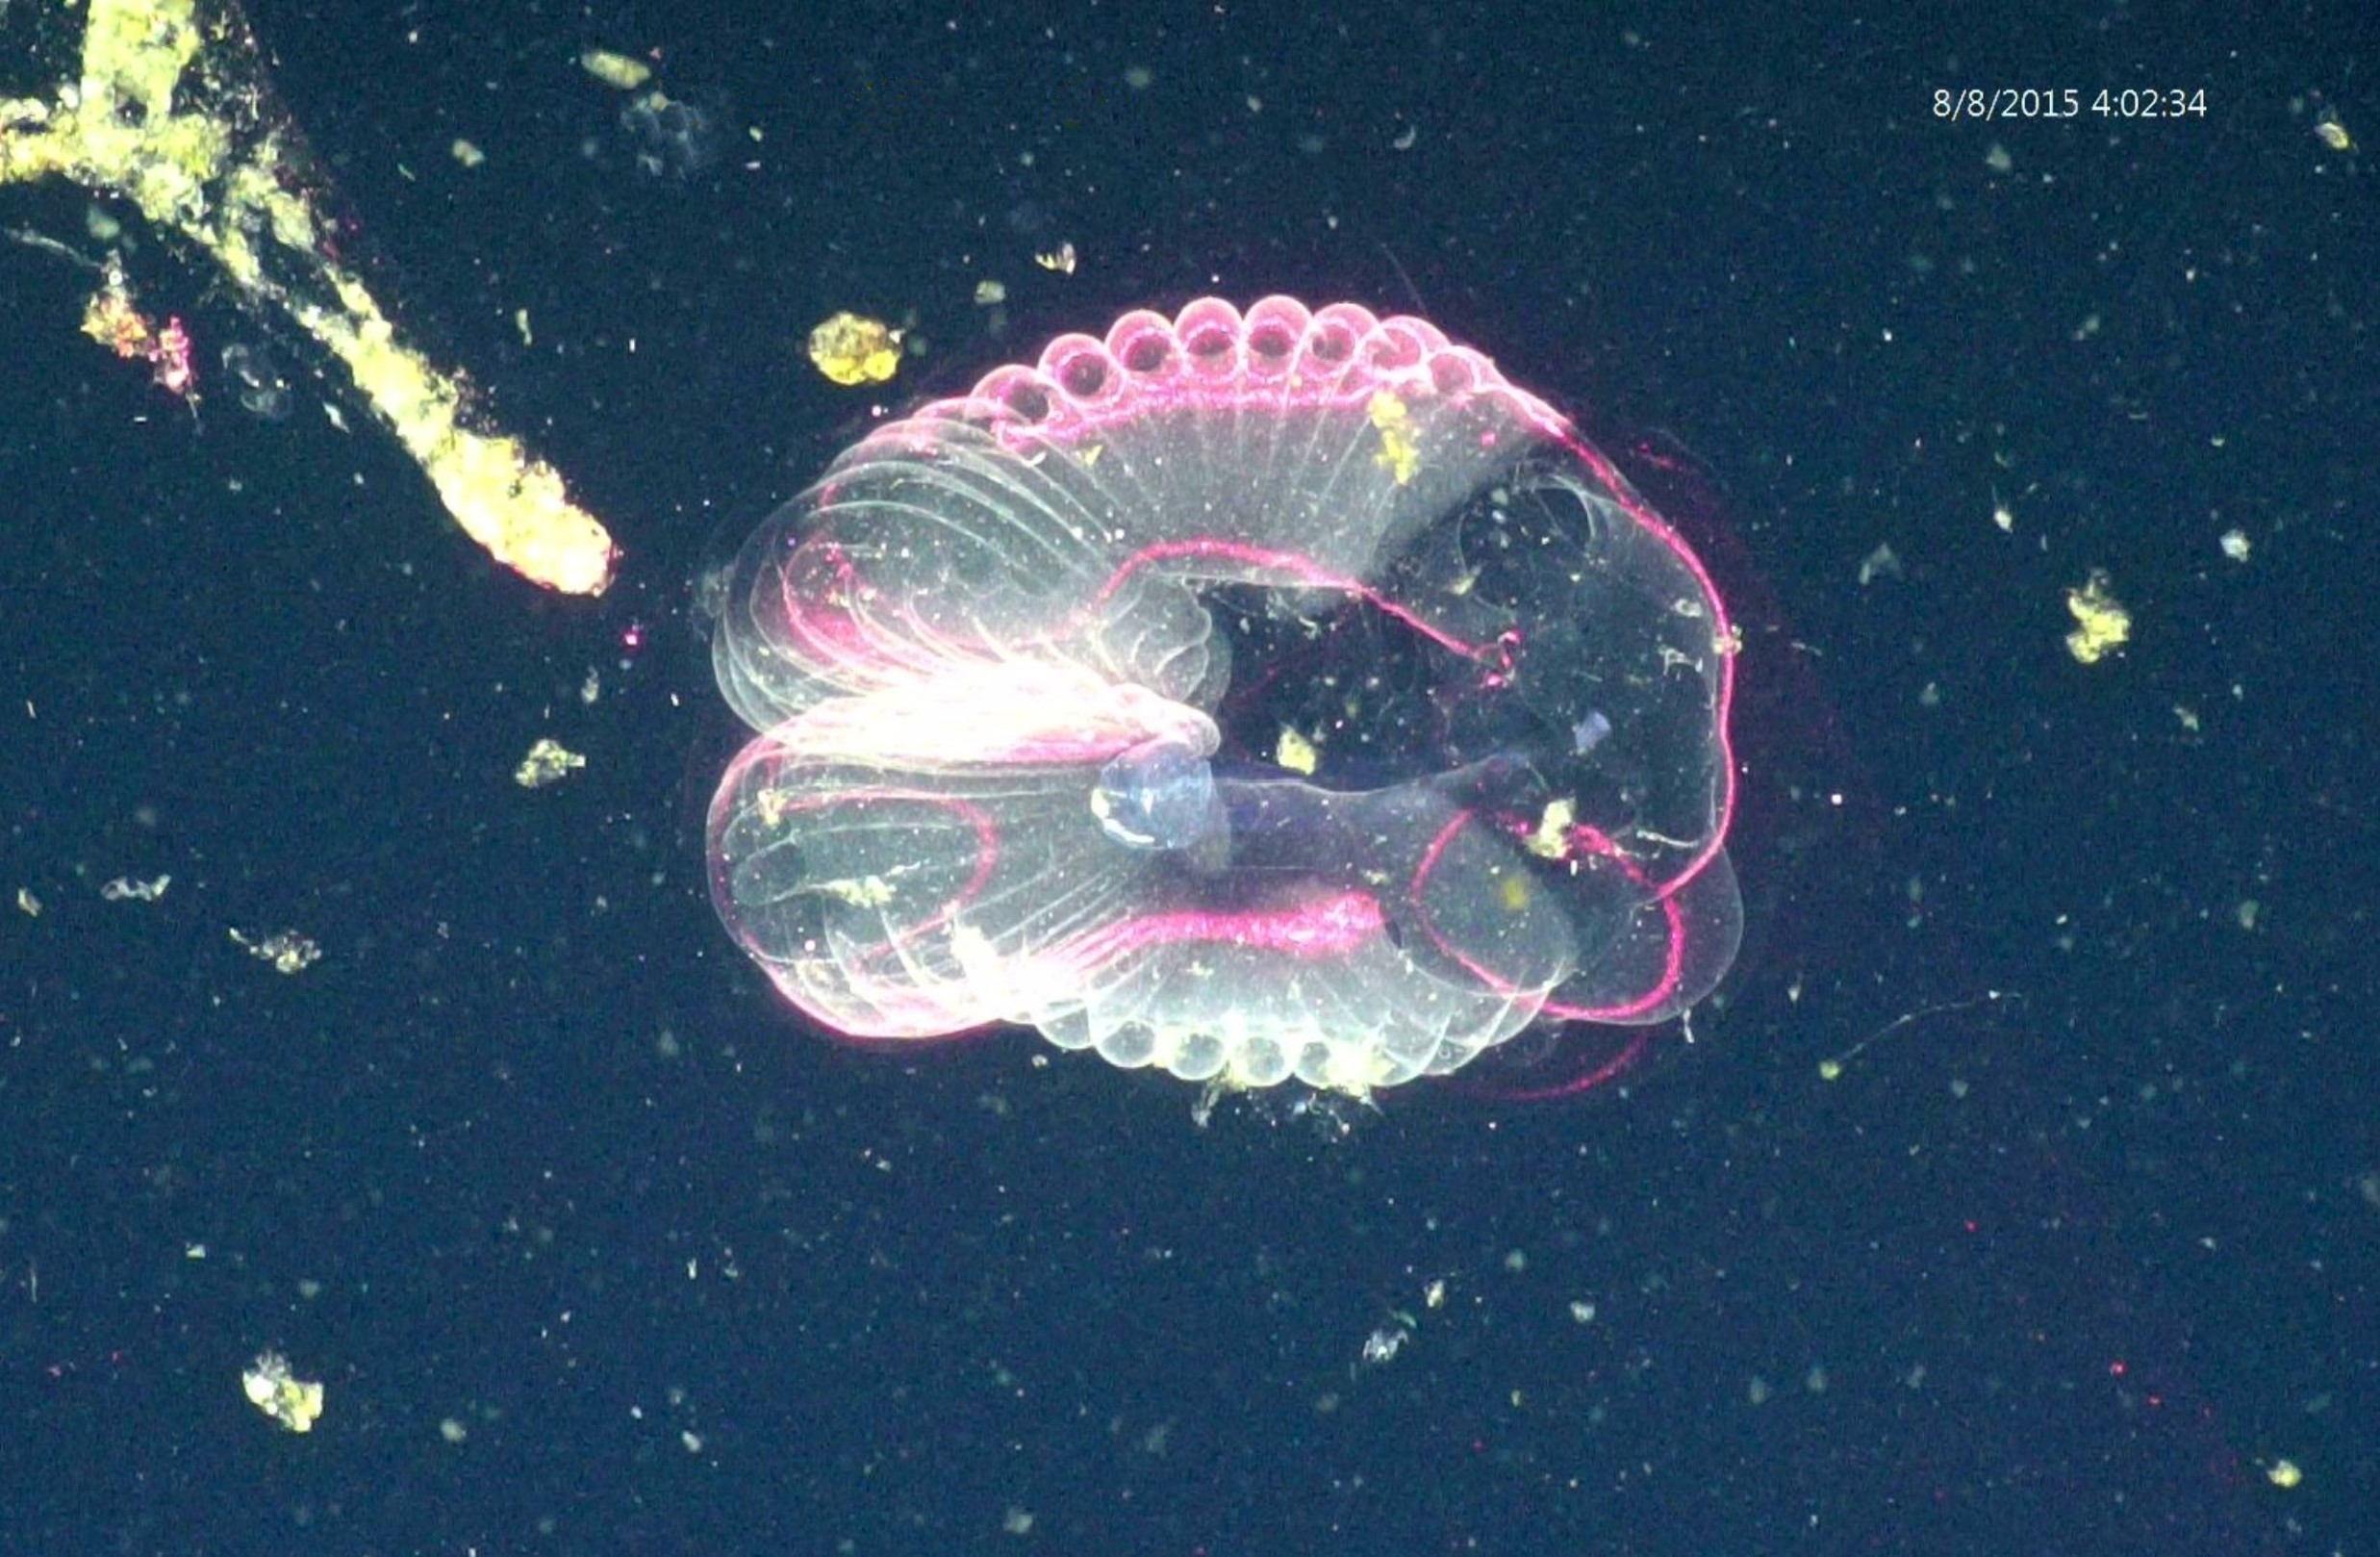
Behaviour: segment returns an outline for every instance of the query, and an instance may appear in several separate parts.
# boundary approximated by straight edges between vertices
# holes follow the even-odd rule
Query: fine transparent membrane
[[[1103,766],[1090,800],[1094,812],[1113,839],[1126,846],[1186,854],[1228,844],[1228,818],[1219,796],[1211,764],[1193,747],[1159,738],[1128,749]]]
[[[1358,1093],[1450,1070],[1534,1022],[1653,1024],[1707,994],[1734,956],[1741,906],[1723,846],[1734,795],[1726,728],[1734,634],[1697,559],[1563,419],[1423,320],[1272,297],[1247,310],[1202,299],[1172,319],[1139,312],[872,433],[753,534],[735,566],[714,649],[722,692],[757,735],[723,777],[710,818],[714,898],[729,930],[795,1005],[840,1034],[914,1040],[1013,1022],[1122,1064],[1254,1087],[1289,1080]]]

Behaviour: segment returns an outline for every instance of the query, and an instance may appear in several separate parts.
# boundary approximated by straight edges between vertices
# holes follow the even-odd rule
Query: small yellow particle
[[[893,883],[881,876],[815,881],[806,883],[806,890],[833,898],[859,909],[880,909],[898,901],[899,894]]]
[[[291,1372],[287,1360],[268,1350],[259,1355],[242,1375],[243,1391],[254,1406],[291,1433],[309,1433],[323,1410],[325,1390],[320,1382],[296,1379]]]
[[[1045,269],[1063,274],[1073,274],[1077,266],[1077,253],[1072,242],[1063,242],[1053,249],[1037,252],[1034,257],[1036,264]]]
[[[2303,1471],[2295,1463],[2286,1458],[2279,1458],[2266,1468],[2266,1473],[2268,1481],[2275,1487],[2283,1489],[2294,1489],[2302,1483]]]
[[[993,278],[984,278],[977,281],[974,294],[975,304],[979,307],[994,307],[1005,302],[1007,297],[1005,283]]]
[[[1318,753],[1313,743],[1300,731],[1290,726],[1283,726],[1279,736],[1273,760],[1278,767],[1310,777],[1318,767]]]
[[[877,320],[848,312],[839,312],[813,328],[808,341],[808,354],[815,367],[832,382],[846,387],[890,380],[899,367],[902,332]]]
[[[467,169],[474,169],[484,165],[487,159],[485,151],[469,140],[459,138],[452,142],[450,153],[457,164]]]
[[[2334,151],[2346,152],[2354,149],[2354,142],[2348,131],[2335,118],[2326,115],[2314,125],[2315,132],[2324,144]]]
[[[228,931],[230,939],[256,957],[268,963],[280,974],[292,975],[302,972],[320,958],[319,945],[301,932],[291,929],[253,937],[235,927]]]
[[[2066,606],[2078,625],[2065,638],[2066,647],[2079,664],[2094,664],[2129,641],[2131,614],[2108,590],[2108,578],[2104,572],[2093,570],[2084,584],[2067,590]]]
[[[1560,797],[1548,803],[1542,811],[1536,828],[1524,842],[1524,847],[1532,854],[1548,860],[1559,861],[1569,858],[1573,845],[1571,833],[1576,821],[1576,803],[1572,797]]]
[[[644,61],[607,49],[590,47],[582,52],[579,62],[586,72],[600,82],[623,90],[633,90],[645,85],[651,78],[651,68]]]
[[[1409,485],[1418,471],[1420,456],[1412,432],[1412,419],[1409,407],[1400,396],[1383,389],[1374,395],[1367,407],[1369,419],[1381,437],[1381,449],[1374,456],[1375,462],[1389,472],[1399,486]]]
[[[16,905],[20,911],[29,917],[38,917],[42,911],[42,904],[39,898],[29,888],[19,886],[16,896]]]
[[[549,738],[544,738],[535,743],[514,774],[515,781],[522,787],[534,789],[548,785],[586,766],[585,755],[568,750]]]

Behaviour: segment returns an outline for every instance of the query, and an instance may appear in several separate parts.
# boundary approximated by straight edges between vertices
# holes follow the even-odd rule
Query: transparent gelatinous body
[[[1211,764],[1196,746],[1160,738],[1129,748],[1103,766],[1090,803],[1111,837],[1127,846],[1186,853],[1213,846],[1226,837],[1228,824],[1217,788]]]
[[[1138,312],[871,433],[753,535],[738,560],[714,649],[721,688],[757,735],[727,770],[709,818],[714,899],[732,933],[797,1007],[844,1034],[919,1040],[1011,1022],[1122,1063],[1253,1086],[1291,1079],[1357,1093],[1450,1070],[1532,1023],[1653,1024],[1708,993],[1734,956],[1741,906],[1723,848],[1734,795],[1727,728],[1734,635],[1704,570],[1675,533],[1557,414],[1424,321],[1269,297],[1246,311],[1202,299],[1173,319]]]

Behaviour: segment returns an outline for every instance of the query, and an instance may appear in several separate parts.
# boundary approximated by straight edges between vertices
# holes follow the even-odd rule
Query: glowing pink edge
[[[1342,302],[1316,311],[1293,297],[1273,294],[1242,311],[1226,299],[1202,296],[1171,318],[1146,309],[1126,313],[1101,338],[1071,333],[1051,340],[1033,366],[1006,365],[990,371],[964,395],[929,403],[870,434],[865,444],[931,442],[935,423],[962,421],[983,428],[1013,448],[1081,443],[1131,419],[1174,406],[1262,408],[1364,406],[1379,393],[1496,396],[1526,425],[1575,454],[1639,525],[1661,540],[1691,574],[1712,611],[1713,643],[1723,645],[1715,708],[1721,754],[1720,791],[1709,842],[1658,893],[1668,927],[1666,962],[1660,982],[1636,999],[1610,1008],[1545,1006],[1543,1014],[1564,1021],[1636,1023],[1664,1006],[1684,978],[1685,930],[1679,899],[1724,848],[1736,804],[1731,725],[1734,673],[1732,622],[1706,568],[1670,524],[1641,499],[1610,462],[1550,404],[1506,379],[1491,359],[1417,317],[1376,315],[1361,305]],[[1589,1079],[1590,1085],[1626,1066],[1641,1047],[1641,1036]]]

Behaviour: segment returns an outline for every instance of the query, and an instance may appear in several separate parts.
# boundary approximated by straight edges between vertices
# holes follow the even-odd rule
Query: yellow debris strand
[[[547,589],[593,595],[609,585],[618,552],[601,523],[571,501],[558,473],[510,437],[466,425],[469,403],[460,381],[403,342],[360,277],[322,251],[321,223],[304,192],[309,163],[293,126],[266,119],[264,65],[232,0],[91,0],[83,32],[77,80],[62,82],[55,100],[0,99],[0,185],[58,177],[136,205],[149,221],[208,253],[243,302],[280,312],[345,368],[361,395],[422,469],[457,523],[498,562]]]

